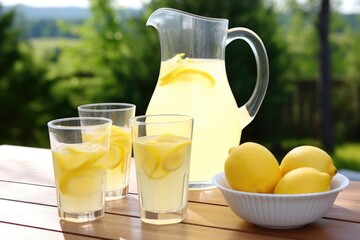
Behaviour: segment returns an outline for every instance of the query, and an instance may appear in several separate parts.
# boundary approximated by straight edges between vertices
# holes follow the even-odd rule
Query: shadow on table
[[[90,222],[82,223],[75,223],[69,222],[62,220],[59,221],[62,229],[62,232],[65,233],[71,234],[72,235],[68,235],[64,234],[64,239],[67,240],[73,240],[74,238],[74,234],[80,236],[75,239],[82,239],[83,236],[85,240],[85,236],[90,237],[95,237],[93,236],[99,237],[103,237],[100,233],[105,231],[105,227],[103,226],[104,222],[100,220],[102,219],[98,219],[98,220]]]

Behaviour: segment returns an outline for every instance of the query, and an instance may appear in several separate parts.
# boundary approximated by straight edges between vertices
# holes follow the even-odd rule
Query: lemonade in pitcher
[[[211,59],[198,59],[184,58],[184,54],[178,54],[173,58],[161,63],[159,78],[156,88],[147,110],[147,114],[169,113],[186,114],[194,117],[194,127],[191,159],[190,176],[189,180],[193,183],[207,181],[216,173],[221,171],[230,146],[235,146],[239,144],[241,134],[240,113],[235,100],[233,96],[229,94],[230,90],[225,71],[225,64],[223,60]],[[241,120],[248,121],[249,116],[246,111]]]

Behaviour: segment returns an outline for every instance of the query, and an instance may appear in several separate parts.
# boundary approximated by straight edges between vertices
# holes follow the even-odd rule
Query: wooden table
[[[204,191],[190,191],[189,195],[188,216],[181,224],[158,226],[141,223],[137,199],[136,179],[132,174],[130,182],[130,195],[123,199],[106,203],[106,213],[104,218],[93,222],[80,224],[66,222],[58,219],[51,156],[50,150],[44,149],[4,145],[0,145],[0,239],[87,239],[218,239],[259,239],[263,240],[272,239],[317,239],[322,240],[343,239],[360,239],[360,182],[351,182],[348,188],[340,193],[334,205],[324,218],[301,228],[288,230],[278,230],[262,228],[249,223],[236,216],[227,206],[220,192],[216,189]]]

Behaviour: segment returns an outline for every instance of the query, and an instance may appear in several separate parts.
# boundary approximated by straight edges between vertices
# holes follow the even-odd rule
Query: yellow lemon
[[[285,155],[280,165],[281,172],[283,176],[288,172],[294,169],[302,167],[311,167],[316,169],[322,172],[328,173],[331,178],[336,174],[336,168],[331,157],[323,150],[319,148],[313,146],[309,146],[305,145],[306,146],[300,146],[293,149]]]
[[[225,175],[231,187],[236,190],[249,192],[264,193],[272,193],[277,183],[281,176],[278,162],[272,153],[265,147],[259,144],[251,142],[247,142],[231,149],[225,163]]]
[[[287,173],[280,179],[275,188],[274,193],[277,194],[295,194],[312,193],[328,191],[330,188],[331,177],[326,173],[320,171],[314,168],[308,167],[302,167],[293,170]]]

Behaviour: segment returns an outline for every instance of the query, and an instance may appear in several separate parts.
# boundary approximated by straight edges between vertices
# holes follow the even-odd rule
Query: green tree
[[[312,4],[300,4],[297,0],[292,0],[287,3],[288,4],[286,12],[280,14],[286,16],[286,20],[281,23],[282,24],[281,29],[282,35],[287,44],[287,50],[291,57],[288,62],[288,70],[285,77],[290,81],[315,79],[319,75],[318,72],[319,67],[318,60],[315,56],[319,49],[317,42],[317,36],[314,27],[315,17],[316,15],[314,10],[317,8]]]
[[[148,102],[152,93],[150,89],[156,84],[150,77],[155,71],[153,67],[155,62],[152,58],[151,36],[144,34],[145,20],[137,15],[127,17],[121,9],[119,15],[112,6],[114,1],[108,0],[101,1],[97,0],[91,0],[91,17],[87,19],[83,25],[79,26],[68,26],[64,25],[71,33],[80,36],[78,44],[63,49],[59,61],[56,65],[57,71],[53,74],[56,76],[55,83],[53,90],[58,102],[68,102],[73,109],[80,104],[91,102],[131,102],[137,104],[137,112],[144,113]]]
[[[0,140],[0,144],[13,144],[33,146],[45,146],[47,142],[47,138],[46,123],[48,119],[46,99],[49,85],[44,79],[45,70],[35,64],[32,58],[32,52],[28,44],[21,37],[21,30],[14,27],[15,15],[15,9],[4,13],[0,4],[0,102],[0,125],[1,131]]]
[[[320,113],[321,118],[320,122],[321,128],[321,139],[324,147],[329,153],[333,153],[334,149],[333,131],[332,122],[332,114],[331,91],[331,84],[332,80],[331,77],[330,46],[328,37],[329,33],[329,26],[330,22],[329,18],[330,14],[330,0],[322,0],[317,23],[320,46],[320,55],[319,59],[320,63],[320,86],[319,90],[320,106]]]

